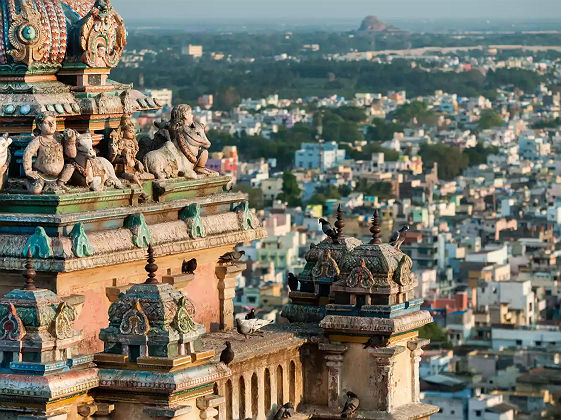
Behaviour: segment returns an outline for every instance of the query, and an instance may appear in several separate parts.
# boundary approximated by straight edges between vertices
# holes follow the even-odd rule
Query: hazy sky
[[[561,19],[561,0],[112,0],[114,5],[126,19],[138,21],[154,18],[161,22],[167,17],[175,21],[182,18],[185,22],[196,22],[202,19],[216,21],[250,21],[262,19],[267,20],[283,20],[292,19],[301,21],[308,19],[315,21],[323,19],[357,19],[370,14],[376,15],[382,19],[395,20],[460,18],[502,19],[531,20],[544,19]]]

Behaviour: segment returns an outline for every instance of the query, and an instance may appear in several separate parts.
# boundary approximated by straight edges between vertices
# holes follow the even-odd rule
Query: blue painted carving
[[[197,202],[186,207],[180,211],[179,217],[187,222],[189,229],[189,234],[191,238],[202,238],[206,236],[206,232],[202,222],[201,213],[201,206]]]
[[[133,234],[133,241],[134,245],[140,248],[147,247],[151,243],[152,237],[144,216],[141,212],[137,214],[131,215],[125,220],[125,227],[131,230]]]
[[[90,256],[94,254],[94,249],[89,240],[86,234],[82,223],[77,223],[73,228],[70,233],[70,237],[72,241],[73,252],[76,256],[80,258],[86,256]]]
[[[35,230],[34,234],[30,236],[22,250],[22,255],[27,256],[29,250],[31,250],[32,257],[37,258],[48,258],[53,256],[53,251],[51,242],[51,238],[47,235],[43,227],[38,226]]]

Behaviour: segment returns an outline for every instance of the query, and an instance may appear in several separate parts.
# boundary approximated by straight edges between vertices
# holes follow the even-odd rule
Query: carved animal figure
[[[321,224],[323,233],[331,239],[334,244],[338,243],[337,237],[337,233],[326,219],[321,218],[320,217],[319,222]]]
[[[287,402],[279,408],[273,419],[274,420],[279,420],[287,418],[291,418],[294,414],[294,406],[291,402]]]
[[[158,179],[174,178],[180,176],[192,179],[197,179],[199,174],[212,175],[216,173],[205,168],[208,157],[208,150],[211,144],[206,135],[204,125],[194,120],[191,108],[187,105],[179,105],[172,110],[170,122],[158,124],[159,129],[154,140],[157,144],[162,138],[166,141],[159,149],[148,152],[143,159],[145,169],[151,173]]]
[[[360,402],[358,396],[349,390],[346,394],[347,395],[347,399],[344,407],[341,413],[341,417],[344,418],[352,417],[358,408]]]
[[[243,319],[238,319],[236,324],[237,332],[243,335],[246,340],[248,335],[260,334],[264,334],[259,330],[265,326],[270,324],[274,321],[271,320],[255,319],[251,319],[247,320]]]
[[[220,357],[220,361],[227,365],[233,361],[235,356],[231,346],[231,343],[228,341],[225,342],[226,347],[225,348],[221,353]]]
[[[12,143],[12,139],[8,137],[7,133],[0,137],[0,191],[5,183],[7,178],[7,170],[10,163],[11,157],[9,149],[9,145]]]
[[[65,137],[72,136],[76,136],[76,147],[77,151],[76,156],[72,163],[75,168],[72,180],[76,185],[82,186],[86,186],[95,191],[100,191],[106,186],[113,186],[117,188],[123,188],[122,182],[116,177],[114,169],[111,163],[106,159],[102,157],[97,157],[92,144],[92,138],[90,133],[77,134],[72,130],[65,130]]]

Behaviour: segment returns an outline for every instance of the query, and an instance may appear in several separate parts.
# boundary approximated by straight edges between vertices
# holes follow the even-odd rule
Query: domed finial
[[[373,239],[369,242],[372,244],[380,244],[382,243],[378,236],[381,231],[381,230],[379,222],[378,209],[374,209],[374,211],[372,221],[372,225],[370,229],[371,234]]]
[[[36,272],[33,265],[32,260],[32,252],[30,247],[27,254],[26,258],[24,278],[26,279],[24,290],[36,290],[36,287],[34,283],[34,280],[36,276]]]
[[[148,273],[148,277],[145,282],[145,284],[158,284],[158,280],[156,278],[156,274],[155,274],[158,268],[158,267],[155,263],[154,255],[152,246],[149,243],[148,248],[148,257],[147,261],[148,263],[145,267],[145,269]]]
[[[335,223],[334,224],[336,228],[337,234],[337,238],[342,238],[343,236],[343,229],[345,225],[343,219],[343,213],[341,204],[339,204],[337,210],[337,219]]]

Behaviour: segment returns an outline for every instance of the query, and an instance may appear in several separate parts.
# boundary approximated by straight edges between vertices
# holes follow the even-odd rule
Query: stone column
[[[256,418],[261,419],[265,419],[267,415],[265,404],[265,385],[264,376],[265,368],[261,367],[257,369],[258,395],[258,413],[253,413]]]
[[[197,408],[200,410],[200,419],[204,420],[209,419],[216,419],[216,416],[218,416],[219,412],[217,408],[224,405],[225,399],[223,396],[215,395],[206,395],[208,396],[199,397],[196,401]]]
[[[328,407],[332,410],[337,410],[339,407],[339,398],[341,390],[341,376],[344,359],[344,352],[348,349],[344,344],[319,343],[319,349],[325,352],[325,358],[328,371]]]
[[[221,265],[217,266],[215,272],[218,279],[218,285],[220,305],[220,330],[231,330],[234,326],[234,307],[233,300],[235,296],[235,288],[238,282],[236,278],[246,267],[246,263],[240,263],[233,265]]]
[[[411,398],[413,403],[417,403],[420,402],[420,391],[419,372],[419,368],[421,357],[423,352],[422,347],[428,344],[430,340],[424,339],[416,339],[408,342],[407,346],[410,351],[411,361]]]
[[[394,347],[387,347],[376,349],[369,349],[369,353],[373,356],[376,367],[375,381],[378,392],[378,402],[377,410],[381,411],[385,411],[389,413],[394,409],[394,392],[397,391],[394,387],[394,377],[395,357],[399,354],[405,351],[405,347],[401,346]]]

